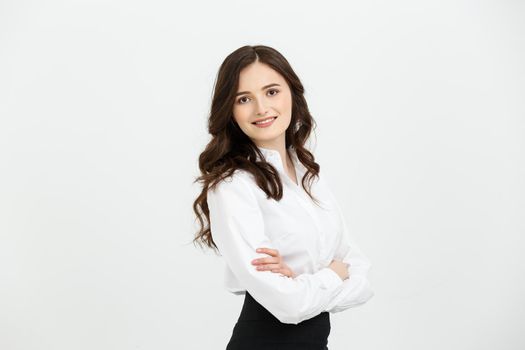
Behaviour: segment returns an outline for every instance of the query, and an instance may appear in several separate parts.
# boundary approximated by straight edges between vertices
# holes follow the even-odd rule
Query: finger
[[[280,269],[281,267],[281,265],[279,264],[264,264],[266,265],[261,265],[256,267],[257,270],[262,271],[276,269]]]
[[[254,259],[251,264],[258,265],[272,263],[276,263],[276,264],[280,263],[281,259],[279,258],[274,257],[270,257],[268,258],[264,258]]]
[[[279,256],[279,253],[277,249],[265,248],[259,248],[255,251],[259,253],[264,253],[268,254],[272,256]]]

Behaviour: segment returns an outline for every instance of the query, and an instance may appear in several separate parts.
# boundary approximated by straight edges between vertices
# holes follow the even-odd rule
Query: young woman
[[[226,287],[231,293],[245,296],[244,303],[226,350],[243,349],[302,349],[327,349],[330,326],[329,314],[342,311],[366,303],[374,294],[366,275],[371,264],[351,238],[346,225],[346,221],[334,196],[320,174],[320,166],[315,161],[313,154],[304,147],[315,123],[308,109],[302,84],[286,59],[275,49],[265,46],[244,46],[229,54],[220,67],[215,85],[208,125],[211,140],[199,157],[199,165],[202,175],[197,178],[204,186],[193,207],[202,228],[193,241],[219,251],[226,263],[225,278]]]

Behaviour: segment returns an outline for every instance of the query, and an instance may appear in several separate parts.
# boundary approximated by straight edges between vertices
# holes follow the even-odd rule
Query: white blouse
[[[345,218],[333,194],[323,179],[320,171],[318,180],[313,181],[311,193],[321,202],[324,209],[317,206],[301,186],[301,179],[307,170],[298,159],[294,149],[290,147],[290,153],[297,175],[298,185],[285,172],[279,151],[259,147],[266,160],[278,170],[283,186],[283,196],[281,200],[267,199],[266,194],[257,185],[252,174],[242,169],[236,169],[232,176],[221,181],[214,190],[208,190],[207,201],[209,209],[211,234],[225,262],[225,284],[228,291],[237,295],[243,295],[247,291],[282,323],[296,324],[316,316],[324,311],[335,313],[366,303],[374,294],[367,277],[371,264],[349,234]],[[270,255],[256,252],[256,248],[269,248],[278,250],[284,261],[297,275],[293,278],[267,270],[257,270],[252,260]],[[344,281],[328,266],[334,258],[349,264],[349,278]]]

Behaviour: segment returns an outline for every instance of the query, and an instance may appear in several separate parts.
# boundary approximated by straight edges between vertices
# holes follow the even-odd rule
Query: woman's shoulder
[[[215,183],[209,190],[214,192],[227,191],[247,191],[252,190],[253,182],[252,175],[247,171],[243,169],[236,169],[230,174],[223,175],[219,180],[218,179]]]
[[[244,211],[256,207],[258,202],[249,175],[245,171],[239,170],[235,170],[234,172],[218,180],[214,185],[210,185],[207,192],[207,200],[210,210],[216,210],[220,207],[236,211]]]

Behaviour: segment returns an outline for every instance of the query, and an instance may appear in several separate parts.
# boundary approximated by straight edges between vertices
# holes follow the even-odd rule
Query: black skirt
[[[243,306],[238,320],[233,329],[231,338],[227,346],[226,350],[322,350],[328,350],[327,345],[331,327],[329,313],[325,311],[314,317],[303,321],[297,324],[288,324],[282,323],[259,303],[247,292],[246,292]]]

